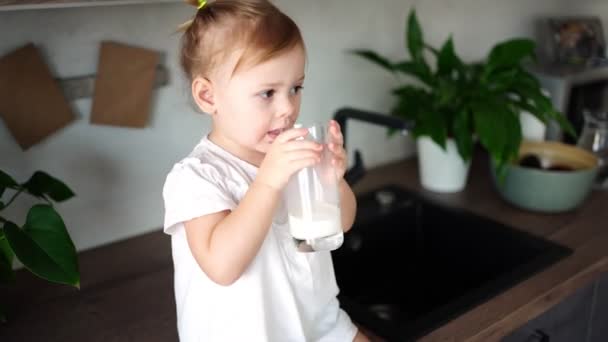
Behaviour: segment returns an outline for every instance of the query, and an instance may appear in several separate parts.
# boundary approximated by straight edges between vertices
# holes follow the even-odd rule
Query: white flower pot
[[[464,189],[468,176],[470,166],[470,162],[465,163],[458,153],[455,141],[452,139],[448,139],[445,151],[429,137],[424,136],[417,139],[417,149],[419,164],[419,173],[422,186],[428,190],[436,192],[458,192]]]
[[[522,111],[520,114],[520,123],[522,131],[522,135],[523,139],[527,140],[536,141],[544,141],[546,132],[546,125],[532,114],[526,111]]]

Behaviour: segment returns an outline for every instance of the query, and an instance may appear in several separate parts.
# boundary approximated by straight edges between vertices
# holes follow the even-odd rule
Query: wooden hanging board
[[[11,133],[21,147],[25,150],[36,144],[74,120],[75,116],[38,49],[32,43],[28,44],[0,58],[0,114]]]
[[[151,105],[153,87],[155,82],[155,74],[160,57],[158,52],[137,47],[133,47],[114,42],[102,42],[100,51],[98,71],[95,86],[91,117],[91,123],[98,124],[141,128],[147,124]]]

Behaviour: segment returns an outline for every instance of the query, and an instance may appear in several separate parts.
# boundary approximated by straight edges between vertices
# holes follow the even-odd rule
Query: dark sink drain
[[[394,321],[399,315],[399,309],[395,305],[389,304],[373,304],[368,307],[370,311],[374,314],[379,318],[386,321]]]

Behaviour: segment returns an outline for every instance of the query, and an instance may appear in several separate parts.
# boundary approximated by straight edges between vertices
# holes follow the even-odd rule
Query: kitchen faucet
[[[364,111],[352,108],[346,107],[338,110],[334,115],[334,120],[337,121],[341,128],[344,140],[344,147],[346,150],[347,136],[347,119],[353,119],[387,127],[398,131],[405,135],[414,127],[414,122],[394,116],[390,116],[368,111]],[[363,163],[360,151],[355,150],[354,166],[345,172],[344,178],[348,184],[352,186],[356,182],[364,176],[366,172]]]

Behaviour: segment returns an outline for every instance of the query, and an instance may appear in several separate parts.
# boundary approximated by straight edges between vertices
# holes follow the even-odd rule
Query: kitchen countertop
[[[418,175],[417,159],[413,158],[381,166],[368,171],[367,175],[353,186],[355,193],[363,193],[385,184],[392,183],[417,192],[427,199],[468,210],[479,215],[488,217],[508,225],[572,248],[574,253],[515,286],[440,327],[424,337],[419,341],[497,341],[528,321],[542,313],[561,301],[577,289],[591,282],[608,270],[608,195],[608,191],[593,191],[581,207],[570,212],[557,214],[549,214],[537,213],[517,208],[502,200],[491,180],[487,156],[480,151],[475,157],[471,167],[467,186],[462,192],[447,194],[429,192],[421,187]]]
[[[0,286],[0,303],[13,309],[8,326],[0,326],[0,340],[9,342],[34,340],[57,341],[176,341],[175,318],[170,240],[161,230],[102,246],[80,253],[81,289],[47,283],[24,271],[17,272],[16,286],[7,287]],[[423,337],[420,341],[496,341],[561,301],[576,290],[590,283],[608,269],[608,191],[594,191],[580,209],[568,213],[548,215],[535,213],[515,208],[502,200],[493,188],[485,155],[475,155],[467,186],[461,193],[439,194],[423,190],[419,184],[416,157],[371,169],[353,188],[358,194],[388,183],[394,183],[414,191],[431,200],[466,209],[573,248],[573,254],[451,321]]]

